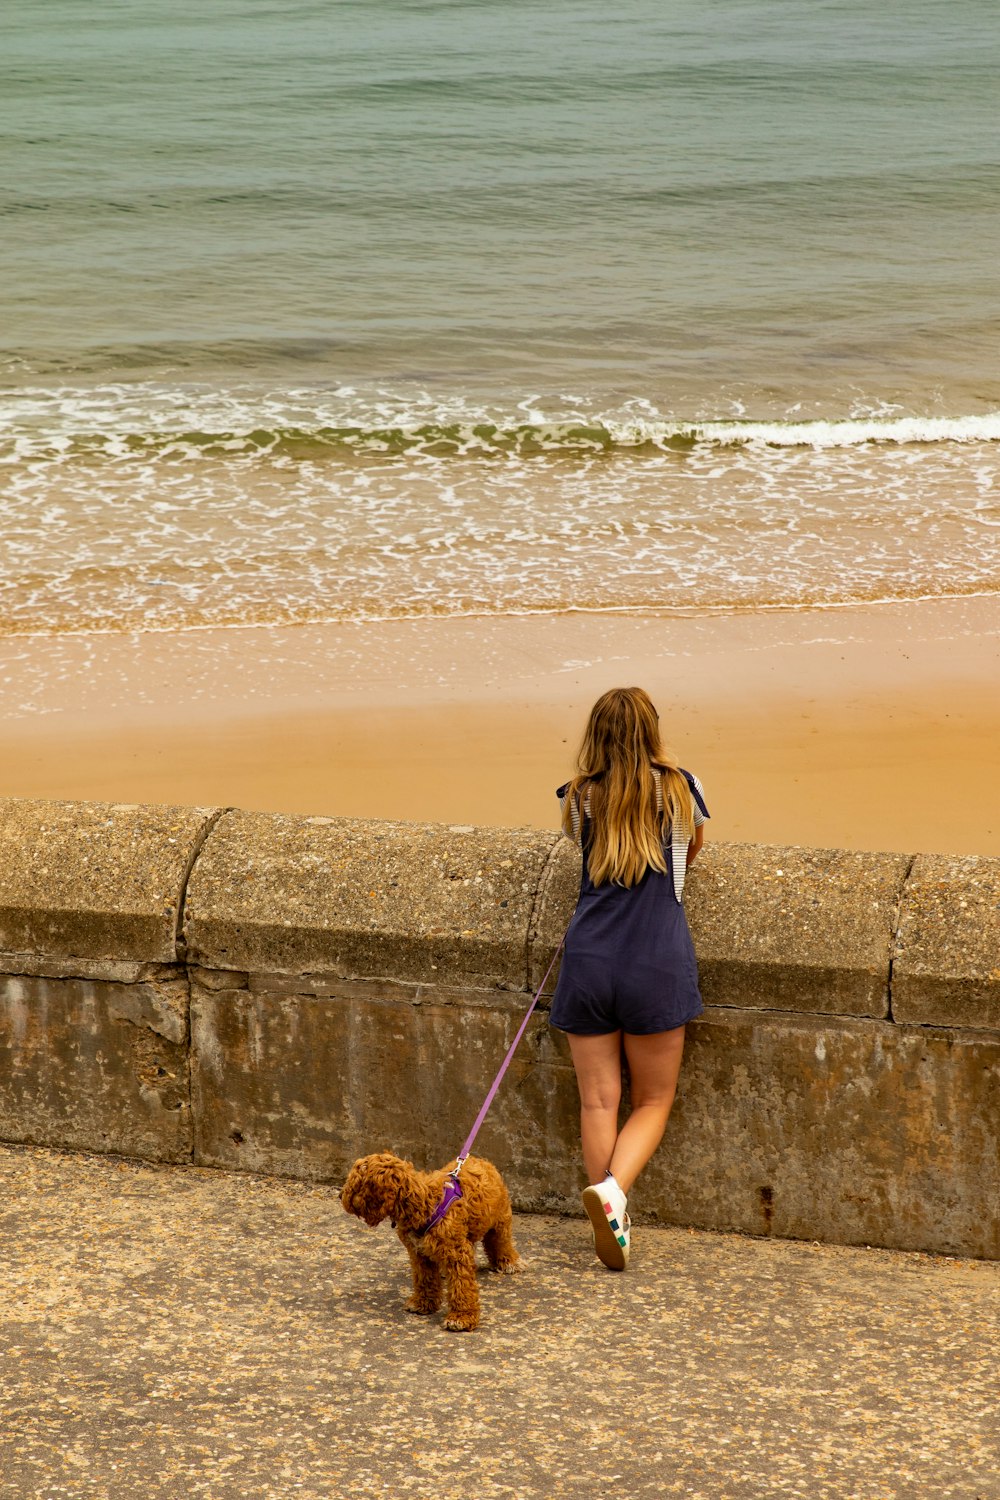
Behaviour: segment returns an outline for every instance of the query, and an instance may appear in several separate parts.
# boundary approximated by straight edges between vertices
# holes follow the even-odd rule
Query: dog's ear
[[[342,1205],[347,1212],[363,1217],[367,1203],[372,1164],[377,1158],[367,1156],[355,1160],[349,1171],[340,1195]]]
[[[344,1209],[349,1213],[357,1213],[357,1198],[361,1177],[359,1170],[363,1163],[359,1160],[353,1164],[344,1183],[340,1195],[340,1200]]]
[[[399,1219],[401,1202],[406,1191],[412,1180],[412,1168],[410,1164],[386,1152],[377,1161],[377,1165],[373,1164],[372,1181],[377,1185],[380,1202],[386,1205],[384,1216]]]

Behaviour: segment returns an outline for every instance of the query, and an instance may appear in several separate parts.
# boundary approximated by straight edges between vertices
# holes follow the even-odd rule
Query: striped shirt
[[[687,854],[691,836],[681,828],[672,828],[671,833],[672,869],[675,894],[678,901],[682,900],[687,864]],[[708,815],[704,805],[704,789],[699,779],[691,773],[686,773],[697,794],[692,798],[694,827],[698,828],[704,824]],[[579,844],[582,823],[578,797],[574,796],[570,806],[573,842]],[[662,813],[663,807],[662,773],[657,767],[652,767],[657,797],[657,810]],[[584,800],[583,813],[588,818],[591,814],[590,791],[588,787]],[[558,791],[561,812],[564,811],[569,784]]]

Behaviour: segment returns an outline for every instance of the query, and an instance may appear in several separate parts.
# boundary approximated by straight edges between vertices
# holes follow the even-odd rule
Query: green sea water
[[[1000,14],[989,0],[628,0],[611,12],[595,0],[366,0],[152,4],[150,0],[7,0],[0,26],[0,297],[1,628],[18,632],[394,614],[569,608],[756,608],[1000,589],[995,461],[1000,431]]]

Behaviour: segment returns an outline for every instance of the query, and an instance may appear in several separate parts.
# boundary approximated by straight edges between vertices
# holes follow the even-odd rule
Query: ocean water
[[[0,632],[22,634],[571,609],[665,612],[825,607],[862,600],[1000,592],[1000,109],[1000,10],[981,0],[625,0],[613,12],[592,0],[214,0],[210,6],[145,0],[7,0],[0,26],[0,306]]]

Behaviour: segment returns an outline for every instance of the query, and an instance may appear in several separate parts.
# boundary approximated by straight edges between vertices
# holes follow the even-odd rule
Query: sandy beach
[[[569,774],[587,710],[600,691],[619,683],[643,684],[658,703],[668,742],[706,784],[714,838],[816,846],[1000,854],[997,766],[1000,732],[1000,609],[991,598],[813,611],[679,618],[572,615],[6,639],[2,651],[0,769],[6,795],[241,806],[266,810],[516,826],[553,824],[555,786]]]

